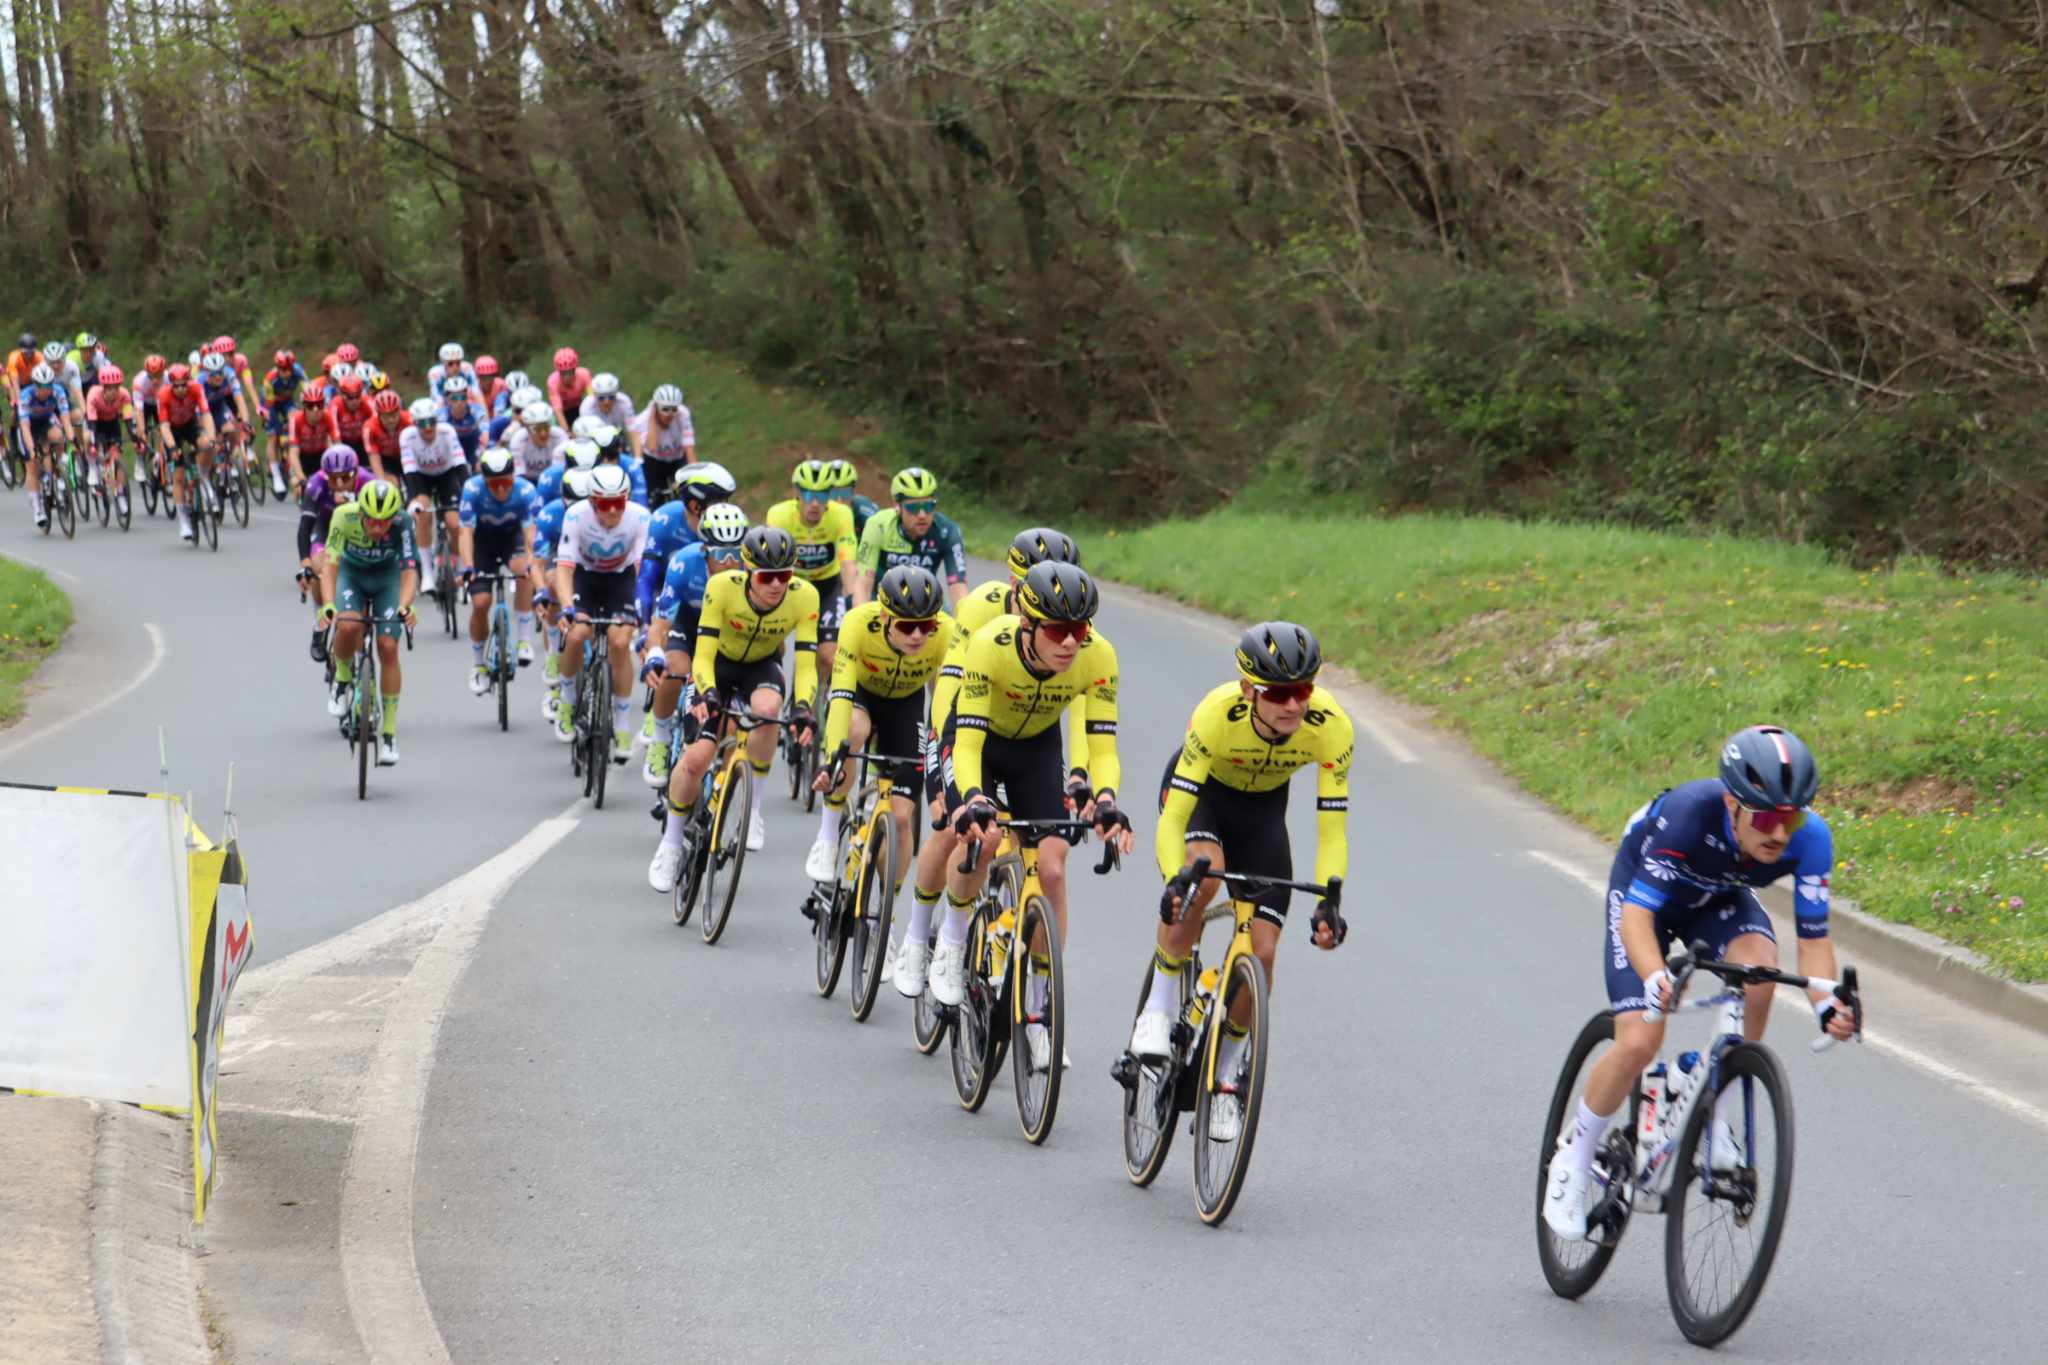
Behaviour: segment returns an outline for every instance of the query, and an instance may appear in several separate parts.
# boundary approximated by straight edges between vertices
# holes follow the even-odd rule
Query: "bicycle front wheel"
[[[238,454],[233,458],[231,474],[227,486],[227,499],[235,516],[238,526],[246,528],[249,523],[252,498],[247,468],[242,457]]]
[[[358,800],[366,800],[368,771],[374,762],[375,728],[368,692],[363,686],[358,673],[354,711],[356,719],[354,739],[358,771]]]
[[[1670,1306],[1681,1332],[1695,1345],[1714,1346],[1734,1334],[1754,1307],[1774,1262],[1789,1205],[1794,1155],[1794,1122],[1789,1084],[1774,1053],[1760,1044],[1746,1043],[1731,1047],[1721,1059],[1721,1095],[1725,1096],[1727,1130],[1716,1123],[1719,1096],[1702,1093],[1695,1102],[1672,1160],[1676,1167],[1666,1205],[1665,1269]]]
[[[500,606],[493,611],[491,640],[492,674],[497,703],[498,721],[502,732],[509,731],[509,684],[514,668],[509,639],[508,616]]]
[[[54,500],[56,504],[54,509],[55,519],[66,537],[71,538],[75,536],[77,517],[76,499],[78,490],[64,482],[57,484],[57,496]]]
[[[219,534],[220,518],[218,490],[210,479],[198,479],[195,485],[195,522],[199,537],[204,539],[210,550],[217,553],[219,546]]]
[[[928,987],[913,1000],[913,1034],[916,1047],[920,1054],[928,1056],[937,1050],[946,1035],[946,1020]],[[937,915],[934,913],[932,925],[926,937],[927,961],[937,942]]]
[[[861,821],[859,802],[843,814],[834,857],[835,881],[814,891],[815,983],[820,997],[829,998],[836,988],[846,958],[849,922],[858,911],[857,900],[861,884],[858,878],[848,879],[845,871],[854,834]]]
[[[1134,1058],[1123,1106],[1123,1142],[1127,1176],[1140,1189],[1150,1185],[1162,1168],[1175,1136],[1181,1067],[1177,1058]],[[1197,956],[1180,973],[1177,1018],[1185,1014],[1190,994],[1190,976],[1201,971]],[[1134,1020],[1145,1008],[1150,996],[1153,968],[1149,964],[1142,974]]]
[[[1001,1066],[1010,1040],[1006,985],[1008,969],[991,981],[989,973],[988,931],[993,917],[990,903],[985,897],[970,920],[965,951],[966,973],[966,996],[954,1012],[952,1035],[952,1072],[960,1104],[970,1113],[979,1111]]]
[[[1241,1192],[1247,1176],[1261,1110],[1270,1021],[1268,988],[1262,963],[1246,953],[1231,960],[1226,977],[1220,981],[1214,1016],[1207,1034],[1210,1048],[1221,1048],[1234,1055],[1218,1057],[1211,1085],[1205,1058],[1202,1082],[1197,1088],[1194,1130],[1194,1183],[1198,1212],[1206,1226],[1218,1226],[1227,1218]],[[1238,1012],[1247,1034],[1233,1047],[1226,1047],[1224,1022]],[[1230,1132],[1224,1110],[1233,1096],[1238,1115],[1235,1134]]]
[[[592,694],[590,761],[594,786],[594,807],[603,809],[613,744],[611,678],[608,656],[600,651],[594,684],[589,690]],[[443,601],[452,618],[452,592],[443,586]]]
[[[732,910],[746,854],[746,842],[755,776],[750,762],[742,755],[721,787],[713,821],[710,859],[704,875],[706,899],[701,927],[706,945],[716,944],[724,931]]]
[[[1026,901],[1018,920],[1017,957],[1013,989],[1019,995],[1012,1017],[1022,1022],[1023,1038],[1014,1039],[1011,1057],[1013,1084],[1020,1125],[1027,1139],[1034,1144],[1043,1144],[1055,1122],[1063,1072],[1065,1010],[1062,955],[1057,923],[1045,898],[1034,896]],[[1043,950],[1028,946],[1042,938]]]
[[[877,813],[862,862],[851,928],[855,974],[850,986],[852,1018],[857,1022],[865,1022],[873,1011],[881,986],[897,889],[899,861],[897,824],[887,801]]]

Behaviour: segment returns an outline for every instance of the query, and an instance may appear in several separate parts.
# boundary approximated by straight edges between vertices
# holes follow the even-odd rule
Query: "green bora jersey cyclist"
[[[853,601],[858,605],[872,599],[879,576],[899,563],[916,563],[946,583],[950,603],[957,604],[966,592],[967,560],[959,526],[938,512],[938,481],[929,471],[914,466],[896,473],[890,484],[896,506],[871,515],[859,537]]]
[[[323,617],[335,627],[329,652],[335,667],[335,685],[327,706],[329,716],[339,717],[346,711],[356,652],[366,629],[374,624],[383,710],[377,762],[388,767],[399,762],[396,734],[401,677],[399,638],[403,625],[414,622],[413,602],[418,588],[419,560],[411,521],[400,517],[404,502],[397,488],[385,480],[370,480],[354,499],[335,508],[328,528],[322,571]]]
[[[1295,623],[1272,620],[1245,630],[1235,651],[1239,677],[1212,690],[1195,708],[1179,750],[1169,759],[1163,778],[1155,849],[1159,870],[1169,883],[1162,900],[1149,994],[1134,1027],[1131,1050],[1136,1057],[1166,1056],[1180,1005],[1180,980],[1203,929],[1202,910],[1221,885],[1207,878],[1183,906],[1177,877],[1199,857],[1220,870],[1291,880],[1295,873],[1285,814],[1290,778],[1302,767],[1316,768],[1317,847],[1315,881],[1346,875],[1348,786],[1354,747],[1352,723],[1333,696],[1315,683],[1323,660],[1314,634]],[[1250,932],[1253,949],[1272,983],[1277,942],[1287,916],[1290,892],[1279,886],[1257,894]],[[1344,939],[1344,922],[1320,903],[1312,920],[1312,941],[1321,949],[1334,950]],[[1218,1095],[1209,1131],[1218,1141],[1234,1141],[1239,1117],[1236,1095]],[[1226,1018],[1219,1069],[1228,1072],[1247,1033]]]

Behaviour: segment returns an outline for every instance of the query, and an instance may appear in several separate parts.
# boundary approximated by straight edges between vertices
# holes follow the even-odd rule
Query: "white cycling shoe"
[[[923,941],[905,942],[895,955],[893,982],[898,993],[907,998],[916,998],[924,994],[932,961],[931,945]]]
[[[516,655],[518,667],[528,667],[534,662],[535,654],[531,640],[520,640],[516,647]]]
[[[544,721],[553,722],[559,698],[559,684],[552,684],[543,691],[541,701],[541,713]]]
[[[757,810],[750,813],[746,845],[747,851],[756,852],[765,849],[766,837],[765,822],[761,813]]]
[[[1029,1051],[1032,1070],[1043,1072],[1048,1069],[1050,1064],[1050,1039],[1048,1027],[1041,1023],[1026,1023],[1025,1035]]]
[[[349,685],[337,681],[330,690],[326,703],[327,714],[333,718],[339,719],[347,713]]]
[[[490,690],[492,680],[488,668],[482,664],[477,664],[473,668],[469,681],[469,689],[474,696],[482,696]]]
[[[1550,1161],[1543,1213],[1544,1222],[1558,1238],[1565,1241],[1584,1241],[1587,1236],[1587,1209],[1590,1192],[1596,1185],[1590,1169],[1582,1171],[1567,1153],[1567,1144],[1560,1144]]]
[[[614,741],[612,751],[612,760],[615,765],[623,766],[629,763],[632,756],[633,746],[632,732],[627,729],[617,729],[614,733]]]
[[[814,841],[806,857],[805,873],[815,883],[831,883],[835,878],[834,859],[837,851],[836,844],[821,837]]]
[[[1229,1143],[1238,1140],[1242,1127],[1242,1111],[1240,1099],[1235,1093],[1219,1093],[1210,1096],[1208,1136],[1212,1142]]]
[[[576,738],[573,706],[564,704],[558,699],[551,718],[554,723],[554,736],[560,743],[572,743]]]
[[[1718,1174],[1730,1174],[1739,1169],[1742,1163],[1742,1146],[1728,1121],[1717,1118],[1709,1125],[1710,1159],[1711,1169]]]
[[[1136,1019],[1131,1042],[1131,1053],[1137,1057],[1164,1058],[1170,1054],[1173,1016],[1165,1011],[1146,1010],[1141,1012]]]
[[[658,848],[648,868],[648,880],[652,889],[663,894],[672,893],[677,881],[685,850],[682,844],[671,845],[664,842]]]
[[[379,766],[394,767],[400,762],[399,752],[394,736],[381,736],[378,742],[377,762]]]
[[[965,945],[941,943],[933,954],[928,975],[928,987],[937,1003],[947,1006],[957,1006],[964,1001],[966,990]],[[899,974],[903,966],[899,962]]]

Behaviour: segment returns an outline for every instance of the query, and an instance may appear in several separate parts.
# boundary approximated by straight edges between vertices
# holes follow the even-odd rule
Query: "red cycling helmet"
[[[99,384],[104,387],[117,388],[124,384],[125,376],[118,366],[109,364],[100,369],[97,376]]]
[[[565,346],[557,350],[553,358],[553,362],[556,369],[563,372],[572,372],[578,367],[579,359],[577,352],[573,348]]]
[[[372,405],[377,412],[385,414],[398,412],[402,406],[402,399],[396,391],[388,388],[377,393],[372,400]]]
[[[324,409],[326,400],[322,387],[317,381],[310,380],[302,386],[299,396],[301,404],[308,409],[315,410]]]
[[[214,340],[210,348],[213,352],[227,356],[233,355],[237,349],[234,340],[230,335],[223,334]]]
[[[188,364],[181,362],[170,366],[167,377],[170,383],[175,386],[183,386],[191,381],[191,370]]]
[[[480,378],[493,378],[499,374],[499,363],[495,357],[488,355],[483,355],[478,357],[474,363],[474,372]]]
[[[287,371],[293,368],[297,363],[295,353],[288,349],[281,349],[274,354],[274,366],[281,371]]]
[[[353,364],[361,360],[361,353],[354,343],[342,343],[336,349],[335,356],[338,363]]]
[[[164,373],[166,366],[166,359],[161,354],[150,354],[144,360],[144,371],[153,376],[160,376]]]
[[[364,385],[362,380],[351,374],[343,378],[338,385],[339,392],[342,396],[351,400],[360,400],[364,391]]]

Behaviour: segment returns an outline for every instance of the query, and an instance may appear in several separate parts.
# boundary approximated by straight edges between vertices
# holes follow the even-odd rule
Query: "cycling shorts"
[[[91,418],[92,431],[97,445],[104,451],[118,450],[124,443],[127,424],[117,417],[109,419]]]
[[[290,402],[281,400],[267,409],[264,426],[268,435],[280,438],[288,436],[292,409]]]
[[[737,711],[753,707],[752,697],[757,690],[768,689],[786,696],[787,686],[779,654],[751,662],[740,662],[718,654],[714,661],[714,682],[724,708]],[[684,714],[684,744],[693,743],[703,732],[691,716]]]
[[[224,428],[229,421],[238,419],[234,397],[232,393],[224,397],[207,396],[207,406],[217,428]]]
[[[338,612],[344,614],[354,613],[375,623],[376,634],[396,638],[403,629],[398,613],[402,570],[396,566],[365,568],[353,565],[343,558],[338,569],[335,605]]]
[[[1069,818],[1065,803],[1065,755],[1060,726],[1054,724],[1036,736],[1022,739],[1005,739],[990,733],[985,737],[982,751],[983,791],[1017,820],[1055,820]],[[957,785],[952,762],[958,713],[949,718],[941,745],[944,774],[945,813],[949,821],[965,800]],[[1020,844],[1035,847],[1044,836],[1042,831],[1026,830],[1017,832]]]
[[[636,613],[637,570],[631,569],[614,573],[592,572],[578,565],[573,571],[572,588],[579,613],[585,616],[611,616],[633,618]]]
[[[885,698],[856,686],[851,704],[869,716],[871,729],[866,748],[869,753],[920,756],[911,762],[888,765],[887,770],[892,782],[906,795],[913,795],[921,784],[924,692],[920,690],[899,698]]]
[[[488,592],[488,577],[502,566],[507,566],[526,553],[522,528],[517,526],[488,526],[480,525],[473,528],[473,547],[476,571],[479,576],[480,590]]]
[[[469,476],[467,469],[460,465],[437,474],[409,472],[402,475],[408,499],[427,497],[436,509],[445,512],[459,507],[463,488]]]
[[[1291,845],[1286,824],[1288,784],[1258,793],[1241,791],[1208,779],[1201,786],[1185,832],[1185,843],[1212,842],[1222,846],[1224,869],[1247,874],[1293,879]],[[1285,887],[1271,887],[1251,898],[1256,908],[1253,916],[1284,928],[1291,893]],[[1169,756],[1161,780],[1159,808],[1163,811],[1169,784],[1181,751],[1177,748]]]
[[[812,580],[819,597],[818,640],[820,644],[836,642],[847,607],[847,599],[842,589],[841,575],[835,574],[828,579]]]
[[[26,418],[32,443],[37,446],[41,446],[49,442],[51,429],[57,425],[57,417],[53,414],[42,416],[30,416]]]
[[[1775,933],[1768,914],[1752,888],[1744,887],[1716,896],[1698,908],[1655,916],[1660,945],[1668,952],[1674,942],[1704,941],[1711,956],[1722,957],[1735,938],[1755,932],[1776,944]],[[1647,1009],[1643,979],[1633,969],[1619,933],[1627,890],[1635,875],[1635,867],[1617,860],[1609,882],[1603,949],[1603,961],[1611,1008],[1619,1014]]]
[[[309,479],[320,470],[320,462],[325,450],[315,450],[307,448],[297,448],[296,455],[302,479]]]

